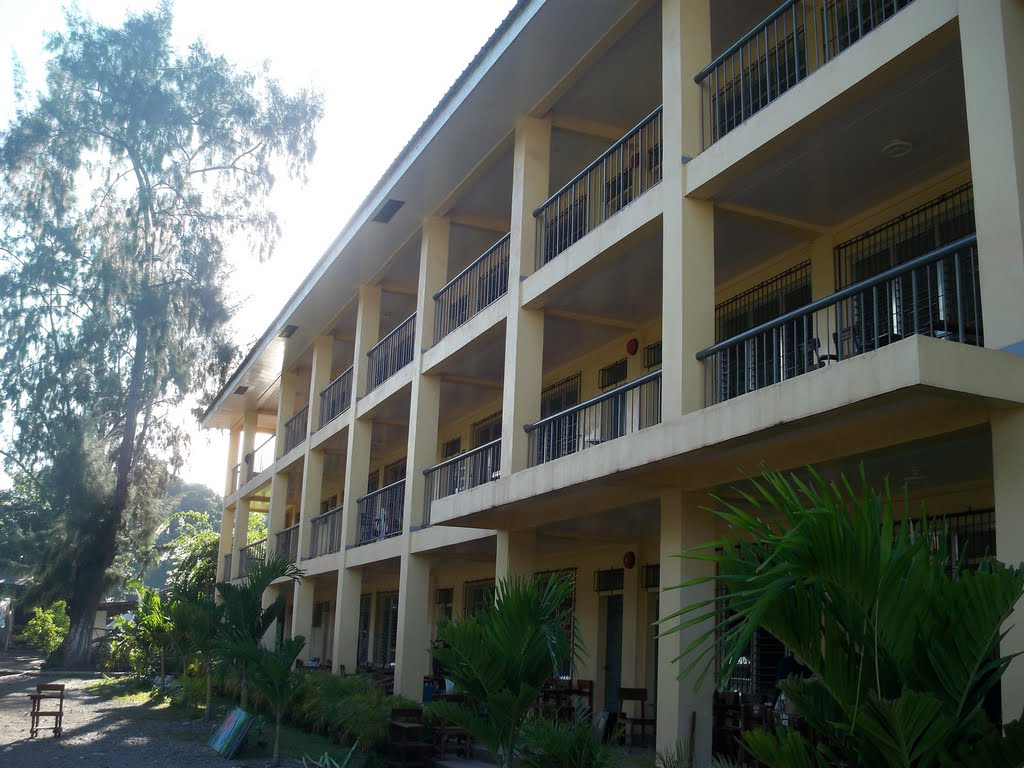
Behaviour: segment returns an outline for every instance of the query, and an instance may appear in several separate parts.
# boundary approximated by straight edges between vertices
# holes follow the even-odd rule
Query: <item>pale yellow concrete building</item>
[[[577,676],[595,682],[595,708],[616,710],[619,686],[646,688],[660,746],[686,737],[695,712],[697,755],[711,752],[712,693],[675,680],[682,635],[657,640],[652,622],[700,595],[660,590],[700,571],[672,555],[716,537],[716,519],[701,507],[765,462],[779,470],[815,464],[829,477],[863,464],[875,480],[886,475],[952,521],[972,554],[987,548],[1009,562],[1024,562],[1024,51],[1024,3],[1015,0],[725,0],[522,0],[406,146],[210,407],[202,424],[231,431],[219,577],[239,578],[250,558],[290,550],[307,575],[287,591],[289,632],[309,637],[306,654],[350,671],[365,663],[394,669],[395,690],[419,698],[437,618],[471,612],[490,598],[495,578],[569,569],[576,573],[576,631],[588,650]],[[772,684],[778,649],[761,637],[729,686],[759,696]],[[1001,686],[1003,713],[1016,718],[1024,705],[1024,660],[1016,660]],[[269,541],[245,549],[248,515],[268,515]],[[1024,649],[1024,615],[1006,645]]]

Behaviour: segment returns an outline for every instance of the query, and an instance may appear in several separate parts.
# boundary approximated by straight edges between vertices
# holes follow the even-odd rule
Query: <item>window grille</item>
[[[482,579],[484,580],[467,581],[464,585],[464,614],[467,618],[475,615],[494,602],[496,588],[494,579]]]
[[[643,360],[644,367],[648,370],[662,364],[662,342],[659,341],[644,347]]]
[[[379,666],[386,667],[394,663],[396,657],[399,598],[398,592],[378,593],[376,625],[377,646],[376,651],[376,662]]]
[[[359,619],[359,630],[357,652],[357,666],[365,666],[369,660],[369,634],[371,607],[371,594],[363,594],[360,596]]]
[[[442,458],[447,459],[458,455],[461,451],[461,435],[445,442],[442,448]]]
[[[502,413],[499,411],[471,425],[471,430],[474,448],[480,447],[500,438],[502,427]]]
[[[642,575],[642,584],[644,589],[655,589],[660,588],[660,563],[648,564],[643,566]]]
[[[625,357],[599,370],[599,388],[603,389],[611,387],[626,380],[627,376],[627,361]]]
[[[624,588],[624,568],[596,570],[594,574],[594,592],[605,592],[618,591]]]

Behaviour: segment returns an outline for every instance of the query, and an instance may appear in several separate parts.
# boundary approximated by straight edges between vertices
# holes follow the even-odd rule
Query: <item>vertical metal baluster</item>
[[[955,295],[957,310],[955,323],[957,328],[957,341],[963,343],[964,339],[964,329],[963,296],[961,285],[960,251],[958,251],[953,254],[954,267]]]

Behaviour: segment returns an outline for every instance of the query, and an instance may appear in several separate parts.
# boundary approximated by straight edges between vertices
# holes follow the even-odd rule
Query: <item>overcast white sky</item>
[[[235,270],[230,288],[242,307],[232,326],[238,343],[246,349],[262,332],[405,143],[513,5],[515,0],[337,0],[328,3],[305,0],[177,0],[174,5],[176,42],[183,48],[196,38],[241,67],[254,68],[269,59],[272,73],[289,89],[312,86],[325,94],[325,116],[317,131],[318,151],[304,188],[280,179],[272,201],[282,223],[283,235],[274,258],[262,265],[240,245],[231,255]],[[10,56],[16,56],[27,72],[30,89],[43,83],[44,33],[62,28],[65,3],[60,0],[0,0],[0,49],[7,60],[0,63],[0,125],[6,126],[14,111]],[[219,433],[200,433],[195,426],[189,463],[183,477],[223,492],[227,443]],[[138,11],[158,5],[156,0],[93,0],[77,4],[101,23],[118,25],[128,10]]]

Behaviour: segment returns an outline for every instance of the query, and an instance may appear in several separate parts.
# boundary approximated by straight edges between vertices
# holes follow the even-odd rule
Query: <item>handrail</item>
[[[498,438],[485,444],[459,454],[446,460],[427,468],[422,471],[425,476],[432,472],[454,463],[464,460],[473,455],[484,451],[496,445],[500,444],[502,438]]]
[[[264,537],[264,538],[260,539],[248,544],[240,549],[243,551],[247,550],[260,544],[265,544],[268,538]]]
[[[758,24],[753,27],[743,36],[717,57],[694,77],[694,82],[699,84],[715,69],[761,32],[761,30],[798,2],[798,0],[787,0]]]
[[[294,413],[284,424],[286,433],[289,427],[301,416],[308,416],[309,405],[307,404]]]
[[[319,394],[321,397],[333,386],[339,382],[347,375],[349,375],[353,370],[353,366],[351,366],[343,372],[333,380],[320,390]]]
[[[661,377],[663,371],[659,369],[636,379],[609,390],[582,403],[577,404],[530,424],[524,425],[524,431],[530,433],[542,426],[574,412],[578,412],[630,389]]]
[[[502,245],[505,241],[510,239],[511,233],[509,232],[503,236],[491,246],[486,249],[480,256],[462,270],[453,278],[440,289],[432,295],[432,299],[436,301],[444,292],[455,284],[461,278],[469,272]]]
[[[817,300],[711,346],[696,353],[696,360],[702,361],[714,354],[787,323],[802,316],[814,313],[833,304],[861,293],[871,288],[945,257],[977,242],[977,234],[972,234],[896,266],[865,280],[849,286],[821,299]]]
[[[662,104],[658,107],[623,135],[575,176],[565,184],[532,212],[533,217],[539,216],[552,202],[578,182],[602,162],[617,151],[625,139],[641,129],[645,125],[656,117],[662,110]]]
[[[249,455],[254,457],[257,453],[268,445],[276,436],[275,434],[269,434],[266,439],[253,449]]]
[[[323,518],[327,516],[340,511],[343,509],[343,504],[333,508],[313,517],[310,521],[311,523],[315,521]]]
[[[405,478],[402,479],[357,498],[356,501],[357,504],[373,496],[381,494],[388,490],[393,488],[405,482]]]
[[[276,535],[279,535],[290,532],[299,528],[300,524],[296,522],[296,524],[287,527],[276,532]]]
[[[416,317],[416,312],[414,311],[411,315],[400,323],[390,332],[383,338],[376,343],[367,353],[368,357],[382,345],[402,330],[406,324],[407,324]]]

